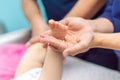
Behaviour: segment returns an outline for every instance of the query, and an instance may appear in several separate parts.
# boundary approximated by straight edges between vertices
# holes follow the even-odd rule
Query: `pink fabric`
[[[20,60],[26,49],[26,47],[22,44],[7,44],[9,45],[0,46],[0,80],[10,80],[14,75],[16,69]]]

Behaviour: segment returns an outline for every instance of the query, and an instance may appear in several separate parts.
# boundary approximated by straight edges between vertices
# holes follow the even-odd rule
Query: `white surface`
[[[64,66],[63,75],[63,79],[61,80],[120,80],[120,73],[116,71],[108,69],[104,67],[99,66],[85,61],[79,59],[68,57],[66,60],[66,62]]]
[[[7,33],[5,34],[0,35],[0,45],[8,43],[25,43],[28,39],[30,36],[30,31],[31,33],[30,29],[23,29],[16,31]]]
[[[67,57],[66,61],[64,65],[62,80],[120,80],[120,73],[116,71],[112,70],[96,65],[82,60],[72,57]],[[42,69],[37,68],[32,70],[31,70],[22,75],[23,76],[18,77],[15,79],[13,80],[38,80],[39,77],[41,73]],[[36,72],[38,73],[36,76]],[[51,73],[52,75],[52,72]]]

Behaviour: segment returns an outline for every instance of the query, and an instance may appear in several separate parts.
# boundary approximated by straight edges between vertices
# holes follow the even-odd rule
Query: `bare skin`
[[[15,77],[19,76],[28,71],[35,68],[40,68],[38,67],[42,68],[43,66],[44,60],[46,55],[46,51],[47,52],[45,48],[44,50],[42,46],[41,48],[41,43],[38,43],[34,44],[28,48],[21,60],[21,61],[18,67],[16,72]]]
[[[65,37],[66,40],[62,41],[60,41],[60,40],[53,37],[49,35],[44,37],[45,38],[40,39],[39,37],[38,41],[49,43],[55,47],[61,50],[62,52],[63,50],[63,55],[75,55],[79,53],[85,52],[86,51],[92,47],[93,47],[91,43],[94,43],[92,42],[94,38],[94,32],[104,33],[108,33],[113,32],[113,25],[110,21],[105,18],[100,18],[93,20],[86,20],[81,18],[71,17],[72,18],[67,18],[62,20],[62,21],[59,22],[63,24],[61,24],[58,26],[63,26],[64,23],[65,26],[68,26],[68,30],[66,36],[70,35],[68,36],[70,37]],[[76,43],[71,43],[73,42],[72,40],[76,41],[74,42]],[[67,34],[70,33],[71,33],[71,35]],[[36,41],[37,43],[37,40]]]
[[[67,32],[67,26],[59,26],[59,23],[54,21],[55,20],[49,20],[49,24],[51,31],[51,35],[55,37],[56,38],[64,40]]]
[[[67,29],[68,28],[68,26],[63,25],[60,23],[58,21],[50,20],[49,22],[52,22],[52,24],[51,25],[52,27],[51,27],[52,32],[56,32],[55,35],[60,37],[63,38],[63,41],[62,43],[53,47],[57,47],[58,46],[64,45],[64,48],[66,47],[71,46],[76,43],[79,42],[79,39],[76,37],[77,36],[78,32],[74,33],[74,32]],[[60,52],[63,52],[64,49],[63,50],[61,50],[62,49],[62,47],[59,49],[58,47],[57,50],[60,50]],[[69,42],[70,43],[64,44],[64,40],[65,42]],[[54,36],[51,37],[51,40],[52,40],[52,38],[54,38]],[[40,34],[44,36],[44,34]],[[75,37],[73,35],[76,35]],[[45,37],[47,37],[47,35]],[[60,39],[60,38],[57,38]],[[40,40],[43,41],[43,40]],[[55,26],[53,27],[53,26]],[[58,31],[60,31],[58,32]],[[59,33],[59,32],[61,32]],[[55,43],[53,42],[53,43]],[[52,29],[53,28],[53,29]],[[60,28],[61,28],[61,29]],[[49,37],[48,37],[49,38]]]
[[[119,43],[120,39],[119,35],[120,37],[120,33],[96,33],[94,34],[94,38],[93,43],[94,41],[93,47],[105,48],[117,50],[120,50],[120,44]]]
[[[54,51],[54,49],[49,46],[48,45],[47,49],[44,49],[41,45],[41,43],[36,43],[34,44],[28,48],[18,67],[16,72],[15,77],[19,76],[28,71],[35,68],[43,68],[43,70],[39,80],[61,80],[62,73],[63,57],[61,53]],[[49,23],[51,27],[50,26],[51,30],[51,35],[55,37],[60,39],[64,39],[65,35],[67,31],[65,27],[60,27],[55,23],[53,23],[55,22],[51,20]],[[64,33],[62,36],[62,34],[58,35],[58,34],[56,35],[57,32],[61,32],[60,31]],[[55,75],[57,76],[54,76]]]
[[[53,52],[54,54],[54,51],[48,49],[48,52],[45,51],[47,50],[43,48],[41,43],[37,44],[36,42],[36,44],[31,46],[32,47],[29,47],[20,64],[20,65],[17,70],[16,75],[15,77],[20,75],[25,72],[33,68],[38,67],[42,67],[43,65],[44,59],[46,54],[48,53],[52,53]],[[27,18],[31,24],[32,28],[32,36],[34,37],[39,36],[39,34],[47,30],[48,30],[49,27],[48,26],[41,16],[41,12],[40,14],[38,7],[36,3],[36,0],[22,0],[23,9]],[[73,6],[75,7],[67,14],[69,15],[66,15],[66,17],[69,16],[73,15],[73,14],[76,10],[78,11],[77,7],[78,7],[78,3],[77,5],[76,3],[77,6]],[[101,7],[106,3],[105,0],[103,0],[103,2],[100,7],[96,10],[99,10],[100,8]],[[81,8],[82,10],[84,8],[89,9],[85,7],[90,7],[85,5],[83,6],[86,6]],[[61,59],[63,58],[58,58],[60,59],[56,61],[61,62]],[[74,13],[74,16],[79,16],[81,15],[75,14]],[[33,55],[36,55],[34,56],[38,58],[34,58],[33,58],[32,54]],[[46,60],[45,62],[47,65],[47,62],[50,62]],[[56,80],[56,78],[54,79],[48,79],[51,80]],[[35,67],[32,63],[36,63],[35,65]],[[52,34],[53,35],[57,37],[56,35]],[[80,2],[80,1],[81,0],[77,1]],[[87,0],[86,0],[87,2],[89,1]],[[29,44],[30,43],[26,44],[29,45]],[[39,54],[42,53],[42,55]],[[60,75],[57,76],[60,77]],[[55,77],[53,76],[52,76],[53,78]],[[95,8],[90,8],[93,9]],[[31,63],[27,63],[30,62],[31,62]],[[60,73],[61,75],[61,70]],[[90,0],[92,1],[94,0]],[[31,11],[32,9],[32,13]],[[89,11],[88,13],[90,13]],[[28,56],[29,54],[29,58]],[[55,61],[54,59],[53,61]],[[43,78],[42,80],[44,80]],[[93,14],[92,15],[93,17]],[[90,16],[91,18],[91,15]],[[59,39],[59,36],[58,37]],[[39,55],[41,56],[38,56]]]
[[[45,22],[41,14],[41,10],[40,12],[37,2],[37,0],[22,0],[22,7],[25,14],[25,15],[30,23],[32,28],[32,38],[35,38],[39,36],[40,34],[49,29],[49,25]],[[65,18],[67,17],[71,17],[71,16],[75,17],[76,15],[76,17],[91,18],[105,5],[108,0],[78,0],[71,10],[66,14]]]
[[[89,26],[88,28],[89,24],[88,26],[89,23],[83,19],[78,18],[74,21],[70,21],[74,23],[75,21],[76,23],[77,24],[73,24],[76,26],[72,26],[74,25],[70,23],[70,24],[66,22],[62,21],[62,23],[66,24],[64,25],[56,21],[54,21],[55,25],[56,23],[58,27],[62,27],[60,26],[64,27],[68,27],[67,34],[65,37],[64,41],[63,41],[56,39],[52,36],[48,36],[49,34],[50,33],[46,34],[40,34],[45,37],[40,37],[43,39],[37,38],[39,39],[33,39],[35,40],[31,41],[31,44],[38,41],[39,43],[39,41],[44,43],[47,42],[49,43],[50,41],[51,45],[52,45],[58,49],[61,50],[61,53],[62,51],[63,53],[64,56],[69,55],[76,55],[72,53],[71,54],[65,53],[63,52],[64,51],[66,49],[72,47],[70,46],[74,46],[74,44],[78,44],[80,42],[81,42],[80,44],[83,45],[87,43],[85,42],[89,43],[92,39],[92,35],[93,31]],[[86,35],[89,39],[90,37],[90,40],[86,39]],[[84,51],[81,47],[81,51],[84,52],[85,50]],[[79,21],[85,21],[80,23],[79,22]],[[83,24],[86,23],[85,25]],[[84,29],[83,27],[84,25]],[[58,32],[57,34],[59,34]],[[65,26],[66,25],[68,26]]]
[[[34,42],[34,40],[32,39],[36,38],[38,40],[39,35],[49,29],[49,25],[46,23],[41,15],[41,13],[39,9],[37,4],[37,0],[22,0],[22,4],[23,10],[25,14],[25,15],[30,23],[32,27],[32,37],[30,41],[32,41]],[[71,10],[67,13],[65,17],[73,16],[77,16],[86,18],[90,18],[94,16],[97,12],[98,11],[102,8],[103,4],[104,6],[107,1],[108,0],[88,0],[90,1],[86,0],[78,0],[77,2]],[[31,43],[32,42],[27,41],[29,42],[25,45],[29,46]],[[44,49],[46,49],[45,47]],[[95,6],[97,7],[94,7]]]
[[[75,7],[74,5],[73,7],[68,13],[65,17],[65,18],[70,17],[80,17],[89,19],[93,17],[102,7],[102,5],[103,7],[108,0],[78,0],[76,4],[75,3]],[[78,9],[79,9],[79,10],[78,11]]]
[[[41,43],[38,43],[34,44],[30,47],[28,48],[19,65],[16,72],[15,77],[15,78],[22,75],[23,74],[28,71],[36,68],[43,68],[42,72],[40,76],[40,79],[38,80],[61,80],[62,72],[63,61],[63,57],[62,54],[55,52],[50,48],[52,47],[48,47],[46,52],[45,50],[47,49],[43,49],[43,47],[41,47]],[[42,52],[44,53],[41,53]]]

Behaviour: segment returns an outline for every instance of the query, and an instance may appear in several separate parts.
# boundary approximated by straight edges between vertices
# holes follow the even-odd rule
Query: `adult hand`
[[[47,35],[43,35],[41,36],[41,40],[39,41],[46,43],[48,43],[52,46],[62,51],[63,51],[63,55],[75,55],[79,53],[85,52],[86,51],[90,48],[92,47],[92,42],[94,29],[94,25],[93,27],[89,20],[87,20],[80,18],[72,17],[74,18],[67,18],[60,21],[60,23],[64,24],[64,25],[68,26],[68,31],[66,37],[65,35],[65,40],[61,40],[57,39],[52,36]]]
[[[92,47],[93,34],[96,28],[95,28],[94,24],[91,23],[91,20],[87,20],[82,18],[72,17],[68,18],[67,18],[60,21],[61,23],[69,27],[68,28],[68,29],[74,32],[77,32],[78,33],[77,36],[75,34],[74,36],[78,37],[80,41],[76,44],[74,46],[70,46],[64,50],[63,54],[66,54],[75,55],[79,53],[85,52],[86,51],[90,48]]]

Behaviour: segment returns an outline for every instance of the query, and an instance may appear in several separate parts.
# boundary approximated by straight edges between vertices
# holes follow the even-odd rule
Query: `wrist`
[[[94,35],[92,44],[92,48],[96,48],[101,46],[102,44],[103,39],[104,40],[102,33],[93,32],[95,33],[92,35]]]
[[[113,32],[114,30],[114,28],[112,22],[106,18],[96,18],[98,19],[91,20],[92,27],[93,25],[94,27],[94,31],[96,32],[109,33]]]
[[[93,31],[94,32],[98,32],[95,20],[88,20],[88,22],[90,25]]]

